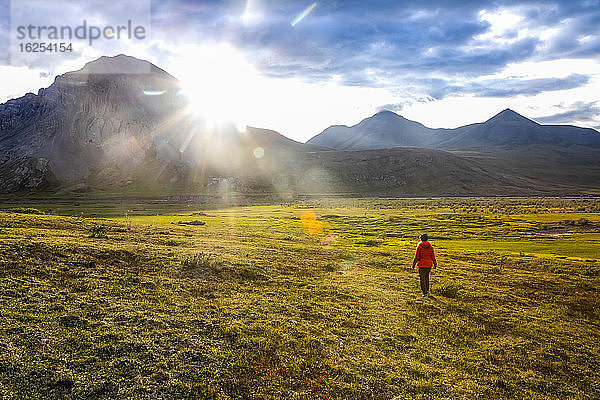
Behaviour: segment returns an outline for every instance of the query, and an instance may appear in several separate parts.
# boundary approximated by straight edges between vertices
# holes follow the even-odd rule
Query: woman
[[[429,277],[432,266],[435,269],[437,265],[433,248],[429,242],[427,233],[420,236],[421,242],[418,244],[415,257],[413,261],[413,269],[418,263],[421,289],[424,297],[429,297]]]

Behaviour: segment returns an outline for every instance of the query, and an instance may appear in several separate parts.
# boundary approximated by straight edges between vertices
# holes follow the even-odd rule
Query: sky
[[[600,0],[568,1],[445,1],[441,0],[419,1],[290,1],[243,0],[239,1],[137,0],[115,3],[96,0],[69,1],[61,0],[0,0],[0,102],[49,86],[56,75],[80,68],[87,62],[104,55],[126,54],[150,61],[180,79],[199,114],[216,121],[226,120],[275,130],[295,140],[305,141],[332,124],[352,125],[384,108],[433,128],[450,128],[486,120],[507,107],[541,123],[600,127]],[[27,54],[16,47],[27,40],[17,38],[17,26],[35,25],[80,26],[83,20],[102,28],[131,21],[145,29],[146,37],[75,43],[75,50],[67,54]]]

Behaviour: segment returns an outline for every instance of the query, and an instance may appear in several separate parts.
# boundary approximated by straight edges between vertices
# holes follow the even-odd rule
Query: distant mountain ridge
[[[351,127],[336,125],[327,128],[322,132],[310,139],[306,143],[342,150],[358,150],[400,147],[417,147],[447,150],[468,150],[495,147],[512,147],[528,145],[554,145],[563,146],[578,145],[600,147],[600,133],[590,128],[581,128],[572,126],[550,125],[541,125],[509,109],[505,109],[485,122],[467,125],[452,129],[433,129],[389,111],[380,112]]]
[[[565,125],[542,125],[523,116],[510,109],[506,109],[484,122],[472,124],[452,129],[433,129],[388,111],[380,112],[351,127],[333,125],[311,139],[307,143],[340,150],[378,150],[399,147],[410,147],[448,151],[474,161],[491,171],[495,171],[506,177],[525,178],[540,182],[537,186],[544,186],[543,182],[553,182],[565,185],[580,185],[595,189],[600,187],[600,133],[593,129]]]

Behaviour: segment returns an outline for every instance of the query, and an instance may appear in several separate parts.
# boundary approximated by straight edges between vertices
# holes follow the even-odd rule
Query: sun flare
[[[182,83],[182,94],[188,99],[190,113],[202,118],[209,124],[233,123],[241,131],[245,130],[245,124],[248,118],[252,93],[257,90],[259,76],[253,66],[249,64],[245,58],[228,44],[214,44],[187,48],[179,63],[180,67],[175,73]]]

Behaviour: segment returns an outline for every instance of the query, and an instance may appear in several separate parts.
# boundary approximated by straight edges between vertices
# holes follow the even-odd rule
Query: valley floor
[[[54,207],[53,215],[32,214],[36,210],[6,206],[0,214],[0,398],[65,398],[432,399],[523,399],[599,399],[600,393],[600,199],[475,199],[317,200],[270,206],[256,206],[199,210],[187,205],[110,205]],[[432,278],[432,296],[424,300],[418,290],[418,275],[410,269],[419,234],[429,232],[440,266]]]

